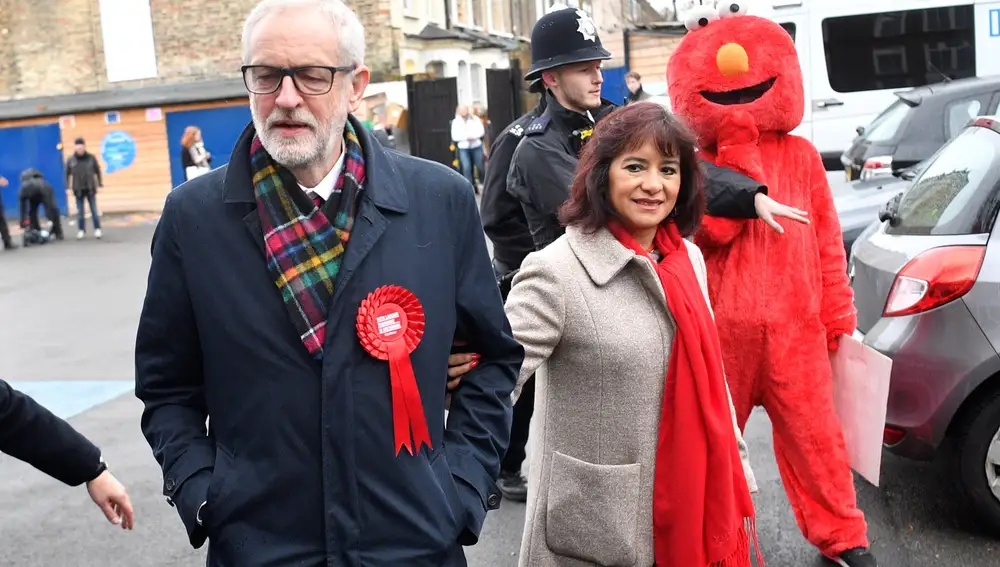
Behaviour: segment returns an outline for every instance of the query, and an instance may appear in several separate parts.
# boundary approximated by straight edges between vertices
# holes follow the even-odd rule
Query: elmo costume
[[[725,366],[739,424],[743,429],[753,407],[763,404],[772,421],[776,459],[802,534],[824,554],[849,566],[875,564],[867,550],[867,525],[856,498],[840,422],[834,410],[829,352],[836,349],[840,335],[854,333],[856,319],[839,222],[822,160],[811,142],[788,133],[802,121],[804,106],[803,79],[793,40],[783,28],[768,19],[747,15],[745,1],[720,1],[718,10],[696,12],[686,20],[689,32],[669,60],[667,76],[672,107],[697,134],[702,158],[748,175],[766,186],[774,200],[809,212],[811,224],[792,224],[780,235],[760,221],[707,216],[696,239],[707,261],[711,299],[723,348]],[[860,562],[849,557],[858,553],[867,557]]]

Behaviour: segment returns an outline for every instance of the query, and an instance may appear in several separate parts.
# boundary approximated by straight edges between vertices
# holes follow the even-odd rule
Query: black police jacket
[[[529,124],[522,139],[516,149],[508,172],[506,190],[521,203],[535,249],[540,250],[561,236],[564,230],[558,219],[558,209],[568,199],[578,160],[579,152],[597,120],[615,108],[612,103],[604,101],[601,107],[587,115],[566,109],[551,94],[546,94],[547,104],[545,112]]]
[[[4,381],[0,379],[0,451],[29,464],[44,473],[70,486],[76,486],[97,478],[101,459],[101,451],[68,423],[55,415],[28,396],[12,388]]]
[[[529,233],[536,249],[544,248],[563,234],[564,230],[558,220],[558,209],[568,198],[578,160],[578,154],[586,138],[586,131],[594,127],[589,118],[579,113],[565,109],[550,95],[546,95],[548,102],[546,111],[530,123],[514,154],[507,176],[506,191],[521,203]],[[707,213],[714,216],[733,218],[757,218],[754,198],[757,193],[768,191],[765,186],[735,171],[702,160],[705,177]],[[590,114],[598,121],[618,107],[607,101],[603,101],[602,106]],[[522,255],[516,264],[508,264],[513,269],[519,267]]]
[[[489,166],[486,171],[481,202],[481,216],[485,233],[493,244],[494,257],[499,269],[505,272],[518,269],[525,256],[535,250],[521,202],[506,190],[507,176],[514,153],[529,124],[544,112],[545,100],[544,95],[539,104],[506,127],[496,138],[490,148],[489,157]]]

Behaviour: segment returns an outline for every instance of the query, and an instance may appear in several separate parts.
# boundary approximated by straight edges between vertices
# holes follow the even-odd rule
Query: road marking
[[[8,382],[12,387],[26,394],[61,418],[68,419],[92,408],[134,391],[134,381],[117,381],[28,381]]]

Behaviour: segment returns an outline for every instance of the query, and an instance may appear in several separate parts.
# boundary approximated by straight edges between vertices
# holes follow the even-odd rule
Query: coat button
[[[501,499],[500,495],[494,493],[489,495],[487,500],[487,504],[489,508],[494,509],[498,508],[500,504]]]
[[[168,491],[172,491],[174,489],[175,485],[174,479],[170,478],[169,477],[166,481],[165,486]]]

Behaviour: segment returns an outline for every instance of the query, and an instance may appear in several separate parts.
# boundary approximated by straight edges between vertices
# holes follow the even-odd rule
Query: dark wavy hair
[[[626,152],[635,151],[651,140],[666,155],[679,157],[680,163],[681,184],[675,207],[668,219],[675,222],[682,236],[691,236],[698,228],[705,210],[705,198],[703,188],[703,173],[695,151],[695,137],[684,123],[659,103],[645,101],[629,104],[610,113],[599,122],[581,154],[568,200],[562,206],[559,212],[560,221],[566,226],[577,226],[589,233],[606,226],[610,220],[620,220],[620,216],[611,204],[609,197],[609,174],[612,161]]]

